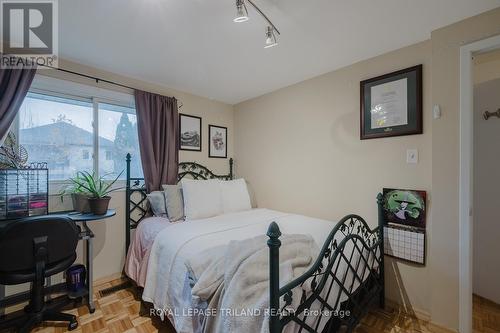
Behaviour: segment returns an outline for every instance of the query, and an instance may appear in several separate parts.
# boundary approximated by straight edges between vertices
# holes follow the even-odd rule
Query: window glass
[[[83,160],[89,160],[90,158],[90,152],[87,150],[83,150]]]
[[[28,155],[28,162],[47,162],[50,180],[65,180],[75,175],[76,171],[93,171],[93,165],[92,154],[94,141],[92,123],[93,106],[91,102],[32,93],[28,93],[19,111],[19,127],[18,142],[26,148]]]
[[[126,107],[108,104],[100,103],[98,112],[99,118],[99,173],[106,176],[107,178],[116,177],[122,170],[123,172],[121,179],[126,179],[126,154],[130,153],[132,157],[131,172],[131,177],[142,177],[142,169],[139,150],[137,124],[137,119],[135,113],[135,109]]]

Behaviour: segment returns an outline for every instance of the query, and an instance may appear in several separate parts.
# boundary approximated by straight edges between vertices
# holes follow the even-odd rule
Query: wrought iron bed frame
[[[131,160],[131,156],[128,152],[126,156],[126,201],[125,205],[126,209],[126,247],[125,249],[127,254],[130,243],[131,231],[137,227],[141,220],[148,216],[149,212],[149,206],[147,203],[147,193],[144,178],[139,178],[131,177],[131,172],[130,168]],[[187,176],[189,176],[194,179],[210,179],[233,180],[233,159],[229,158],[229,173],[225,175],[217,175],[206,167],[195,162],[180,162],[177,180],[178,182]],[[133,217],[133,213],[137,213],[137,217]],[[136,192],[139,196],[133,197]]]
[[[279,288],[279,250],[281,233],[278,226],[275,222],[271,223],[267,232],[270,262],[270,333],[277,333],[282,332],[286,325],[293,321],[300,326],[299,332],[317,332],[321,322],[325,318],[320,318],[313,322],[308,322],[308,316],[307,311],[311,311],[315,302],[320,308],[320,317],[329,318],[321,332],[338,332],[340,328],[344,327],[346,332],[352,332],[372,304],[377,302],[380,307],[384,308],[385,302],[383,220],[383,195],[379,193],[377,197],[378,211],[378,225],[375,229],[371,229],[363,218],[357,215],[348,215],[339,221],[330,233],[323,246],[313,266],[300,277]],[[290,309],[294,292],[301,292],[301,303],[294,309]],[[349,311],[348,317],[338,316],[339,311]],[[301,287],[308,283],[312,289],[308,293]],[[337,295],[330,295],[332,288],[337,285]],[[339,243],[335,237],[340,233],[343,239]],[[348,296],[346,300],[341,301],[342,294]],[[340,267],[346,268],[344,272],[339,272]],[[335,304],[328,303],[334,298]],[[353,275],[348,277],[349,272]],[[325,290],[329,291],[324,295]]]
[[[280,288],[279,283],[279,253],[281,232],[275,221],[269,226],[267,234],[269,251],[270,297],[269,319],[270,333],[281,333],[289,323],[294,322],[300,326],[299,332],[317,332],[321,321],[324,325],[322,332],[337,332],[343,326],[347,332],[352,332],[371,305],[376,302],[381,308],[385,305],[383,229],[384,224],[383,213],[383,198],[381,193],[377,195],[378,212],[378,226],[372,230],[362,217],[355,215],[349,215],[340,220],[329,234],[314,264],[304,274]],[[130,233],[148,213],[146,190],[143,178],[132,178],[130,172],[131,155],[127,153],[126,214],[126,250],[130,242]],[[180,162],[178,181],[188,175],[195,179],[216,179],[229,180],[233,179],[233,160],[229,159],[229,173],[225,175],[218,175],[206,167],[195,162]],[[300,293],[300,303],[295,310],[291,308],[293,293]],[[310,312],[319,306],[321,312],[315,312],[316,322],[308,321]],[[306,293],[302,287],[306,284],[312,288]],[[335,285],[338,295],[329,295]],[[136,219],[130,216],[134,211],[140,216]],[[131,198],[135,193],[140,193],[139,198]],[[339,311],[343,311],[346,316],[338,316]],[[339,235],[343,238],[341,242],[336,241]],[[336,304],[328,303],[334,299]],[[348,299],[342,300],[342,295]]]

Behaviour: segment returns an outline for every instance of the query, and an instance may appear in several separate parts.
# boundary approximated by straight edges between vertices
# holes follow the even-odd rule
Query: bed
[[[237,327],[256,326],[248,332],[336,332],[343,328],[351,332],[372,304],[384,306],[383,224],[380,216],[378,228],[371,229],[363,219],[356,215],[348,215],[336,223],[304,216],[265,209],[254,209],[202,219],[173,223],[162,217],[149,217],[144,180],[130,177],[130,156],[127,155],[126,218],[127,255],[126,272],[143,289],[142,300],[153,304],[157,315],[168,318],[179,333],[190,332],[244,332]],[[197,297],[202,279],[210,288],[221,276],[211,277],[207,272],[219,272],[235,255],[247,251],[256,259],[258,267],[265,267],[265,278],[260,272],[253,275],[255,285],[245,285],[237,271],[227,280],[227,273],[222,275],[226,287],[217,287],[216,296],[201,300]],[[233,160],[229,159],[229,174],[219,175],[198,163],[182,162],[179,166],[179,181],[183,178],[233,180]],[[240,315],[233,313],[228,315],[231,319],[222,318],[212,319],[207,309],[217,308],[221,312],[256,303],[262,312]],[[310,253],[303,267],[284,265],[304,253]],[[300,234],[307,234],[316,246],[309,246],[308,238],[301,238]],[[380,194],[377,200],[380,215],[382,200]],[[132,229],[136,229],[132,245],[130,241]]]

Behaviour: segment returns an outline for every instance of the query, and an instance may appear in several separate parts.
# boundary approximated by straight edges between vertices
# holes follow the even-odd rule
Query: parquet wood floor
[[[500,305],[479,296],[475,295],[473,297],[473,327],[474,333],[500,333]]]
[[[90,314],[84,305],[66,312],[78,315],[79,328],[71,332],[80,333],[156,333],[176,333],[169,323],[161,322],[157,319],[149,317],[149,310],[142,305],[133,288],[118,291],[104,297],[100,296],[98,291],[124,282],[120,279],[96,286],[96,310],[94,314]],[[386,310],[375,310],[369,313],[363,320],[360,326],[356,329],[356,333],[388,333],[405,332],[428,333],[445,332],[442,330],[438,330],[428,323],[405,313],[400,309],[390,309]],[[474,296],[474,333],[500,333],[500,306],[482,298]],[[66,332],[66,326],[53,326],[49,324],[44,324],[32,331],[39,333],[59,333]]]

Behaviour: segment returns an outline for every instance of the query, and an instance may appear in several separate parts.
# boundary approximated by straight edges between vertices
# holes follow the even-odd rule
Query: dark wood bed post
[[[280,329],[279,300],[280,300],[279,289],[279,249],[281,245],[279,238],[281,234],[278,224],[276,222],[272,222],[269,227],[267,233],[269,239],[267,242],[269,249],[269,258],[270,280],[270,306],[269,321],[270,333],[279,333]]]
[[[382,193],[377,194],[378,214],[378,218],[379,238],[380,254],[381,258],[380,263],[380,279],[381,289],[380,294],[379,305],[381,308],[385,308],[385,279],[384,256],[384,226],[385,224],[383,211],[384,207],[384,201]]]
[[[131,157],[130,153],[127,153],[126,158],[126,193],[125,208],[126,214],[125,212],[126,218],[125,224],[126,230],[126,238],[125,253],[127,254],[130,243],[130,169]]]

